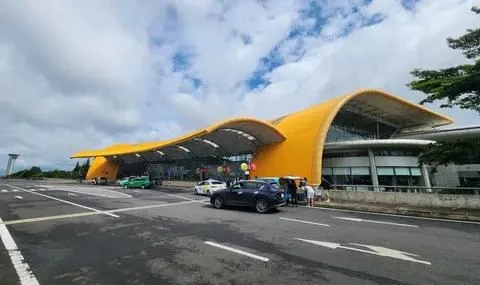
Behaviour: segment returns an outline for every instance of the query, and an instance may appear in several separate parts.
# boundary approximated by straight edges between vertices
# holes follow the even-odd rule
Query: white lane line
[[[413,225],[407,224],[397,223],[381,221],[372,220],[356,218],[342,217],[338,217],[334,216],[331,218],[346,220],[357,222],[362,222],[373,223],[391,225],[409,227],[413,227],[418,228],[418,226],[417,225]]]
[[[10,257],[12,263],[19,278],[21,285],[38,285],[39,283],[29,266],[25,261],[15,242],[12,237],[2,219],[0,217],[0,237]]]
[[[68,192],[68,196],[79,196],[77,194],[69,193]]]
[[[44,221],[62,219],[78,217],[98,215],[103,214],[98,212],[84,212],[82,213],[68,214],[62,215],[50,216],[34,218],[6,221],[4,222],[6,225],[28,223]],[[170,203],[166,203],[134,207],[124,208],[105,211],[105,212],[110,213],[124,212],[154,208],[174,206],[196,203],[193,201],[184,201],[186,202]]]
[[[315,207],[299,206],[301,207],[311,209],[322,210],[333,211],[348,212],[359,213],[367,215],[374,215],[385,216],[401,218],[417,219],[426,220],[430,220],[446,222],[459,223],[472,224],[476,224],[480,225],[480,222],[473,221],[457,220],[434,218],[425,217],[411,216],[396,214],[379,213],[363,211],[343,209],[333,208]]]
[[[11,190],[14,192],[19,192],[21,190],[16,189]]]
[[[279,217],[279,219],[290,221],[298,222],[301,223],[317,225],[322,226],[328,227],[331,225],[319,223],[302,220],[294,219],[289,218]]]
[[[107,195],[96,192],[91,191],[91,189],[85,189],[80,190],[80,188],[76,189],[70,189],[67,187],[63,187],[65,188],[58,188],[57,190],[72,192],[82,194],[97,196],[109,198],[116,198],[120,199],[125,198],[132,198],[132,196],[121,192],[105,189],[94,189],[97,191],[103,191],[114,192],[117,196]]]
[[[237,249],[225,246],[214,242],[207,241],[203,243],[216,247],[229,251],[244,255],[252,258],[266,262],[270,261],[269,260],[268,258],[260,256],[253,254]]]
[[[109,213],[105,211],[103,211],[86,206],[75,203],[65,200],[54,197],[47,195],[35,192],[29,190],[14,186],[10,185],[7,185],[7,186],[21,190],[27,192],[54,200],[68,204],[89,210],[107,215],[114,217],[119,218],[119,216],[114,214]]]
[[[210,199],[204,199],[200,200],[194,199],[189,198],[178,195],[168,193],[161,191],[157,191],[160,193],[170,196],[176,197],[182,199],[184,199],[190,201],[194,201],[199,202],[205,204],[209,204]]]
[[[1,192],[5,192],[4,193],[9,191],[7,190],[3,189],[5,190],[1,190]]]
[[[22,200],[24,198],[21,196],[13,196],[16,198]]]

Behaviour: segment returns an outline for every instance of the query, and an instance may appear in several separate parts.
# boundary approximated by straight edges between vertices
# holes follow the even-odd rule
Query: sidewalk
[[[448,208],[426,208],[385,204],[373,203],[364,203],[345,201],[335,201],[331,200],[331,202],[319,201],[315,203],[315,207],[331,208],[340,209],[379,213],[393,214],[411,216],[415,216],[446,219],[470,221],[476,221],[480,222],[480,210]]]

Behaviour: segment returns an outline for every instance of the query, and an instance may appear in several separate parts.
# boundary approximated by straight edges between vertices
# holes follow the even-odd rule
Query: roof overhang
[[[361,94],[353,97],[341,108],[345,110],[356,113],[360,115],[386,124],[403,131],[407,131],[429,129],[453,123],[453,120],[450,118],[427,109],[419,105],[415,104],[394,96],[386,96],[382,94],[365,92]]]
[[[153,162],[194,158],[215,157],[219,157],[245,153],[252,153],[260,146],[277,143],[285,140],[285,135],[272,125],[270,123],[250,118],[236,118],[221,122],[207,128],[196,131],[182,137],[170,140],[159,142],[151,142],[133,145],[129,144],[115,145],[105,149],[84,151],[72,155],[71,158],[106,157],[112,159],[117,159],[127,163],[144,162]]]

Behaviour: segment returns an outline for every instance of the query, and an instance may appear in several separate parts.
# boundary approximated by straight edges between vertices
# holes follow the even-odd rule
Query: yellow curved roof
[[[262,177],[292,175],[307,177],[311,183],[318,183],[321,179],[322,159],[324,146],[328,131],[336,116],[342,108],[358,112],[367,117],[373,114],[379,119],[391,120],[392,124],[399,124],[402,129],[409,129],[434,127],[453,123],[452,119],[400,98],[381,90],[373,89],[362,89],[311,107],[304,110],[281,117],[269,122],[248,118],[236,118],[223,121],[206,128],[195,131],[178,138],[157,142],[149,142],[138,144],[118,144],[99,150],[89,150],[73,154],[72,158],[100,157],[130,154],[151,151],[178,144],[207,135],[221,129],[240,127],[256,131],[260,135],[266,133],[275,138],[258,147],[253,159],[256,164],[256,170],[251,170],[251,175]],[[98,160],[98,171],[108,167],[108,163]]]
[[[155,142],[148,142],[137,144],[119,144],[113,145],[104,149],[96,150],[88,150],[76,153],[71,156],[71,158],[83,158],[103,156],[108,156],[132,154],[150,151],[181,143],[192,139],[197,138],[216,131],[223,128],[235,126],[237,124],[249,124],[255,127],[266,128],[274,132],[281,140],[285,140],[285,136],[281,131],[276,128],[271,123],[251,118],[244,118],[234,118],[222,121],[215,124],[204,129],[197,130],[180,137],[163,141]]]
[[[287,139],[281,143],[263,146],[257,153],[254,159],[256,170],[251,172],[254,176],[291,175],[306,176],[312,183],[318,183],[321,178],[321,171],[323,148],[329,128],[337,114],[347,103],[357,99],[366,99],[374,103],[382,100],[391,107],[404,107],[413,114],[418,114],[426,125],[437,126],[453,123],[452,119],[429,110],[423,107],[392,95],[384,91],[375,89],[362,89],[311,107],[301,111],[284,116],[272,121],[275,126],[286,135]]]

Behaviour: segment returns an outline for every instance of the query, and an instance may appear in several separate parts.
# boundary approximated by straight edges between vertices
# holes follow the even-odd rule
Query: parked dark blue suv
[[[281,190],[278,186],[267,182],[252,180],[243,180],[225,190],[217,191],[210,197],[210,203],[216,208],[221,208],[225,206],[238,206],[255,208],[258,213],[266,213],[273,209],[286,204],[283,192]]]

